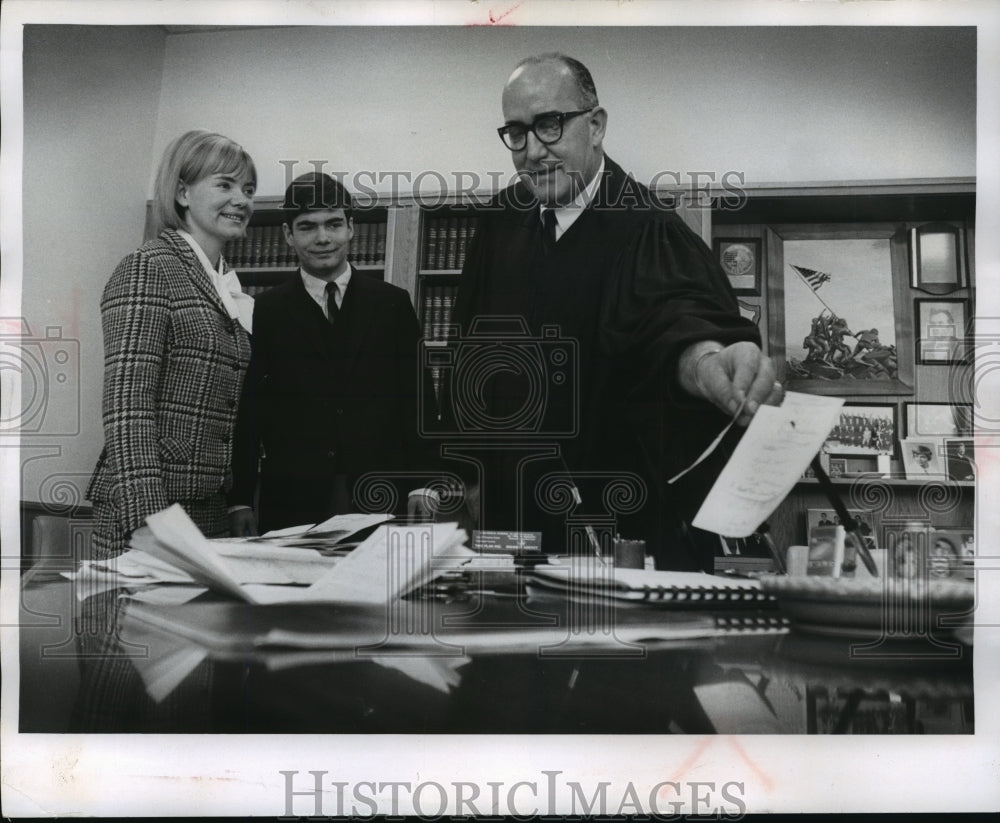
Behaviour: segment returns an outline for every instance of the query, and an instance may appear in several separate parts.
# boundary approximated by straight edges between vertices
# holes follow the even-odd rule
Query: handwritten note
[[[745,537],[751,534],[765,521],[791,490],[820,448],[838,419],[844,399],[788,392],[781,407],[763,406],[756,412],[746,432],[693,520],[693,526],[729,537]]]

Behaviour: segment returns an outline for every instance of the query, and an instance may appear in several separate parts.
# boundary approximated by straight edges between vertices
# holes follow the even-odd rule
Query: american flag
[[[794,269],[796,269],[814,292],[818,290],[825,282],[831,280],[831,276],[827,273],[801,267],[791,264]]]

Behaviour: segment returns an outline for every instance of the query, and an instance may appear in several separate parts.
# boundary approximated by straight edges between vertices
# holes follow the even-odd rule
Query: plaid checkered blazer
[[[208,275],[185,240],[170,229],[121,260],[103,291],[101,306],[105,354],[103,417],[105,444],[87,491],[90,500],[112,504],[123,536],[144,524],[146,517],[176,501],[204,499],[228,490],[231,483],[232,436],[241,389],[250,354],[250,338],[238,321],[229,317]]]

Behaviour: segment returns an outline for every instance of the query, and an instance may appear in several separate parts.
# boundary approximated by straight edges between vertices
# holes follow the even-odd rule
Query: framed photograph
[[[959,298],[917,298],[914,302],[914,314],[917,326],[917,365],[947,365],[967,362],[971,347],[968,340],[969,328],[968,300]]]
[[[907,479],[929,479],[944,477],[944,467],[941,454],[943,443],[941,438],[934,438],[920,437],[918,438],[906,438],[901,441],[901,451],[905,473]]]
[[[961,226],[943,222],[934,222],[911,229],[909,239],[911,286],[930,294],[948,294],[966,285],[966,265],[964,245],[964,234]]]
[[[974,572],[974,563],[975,545],[972,530],[934,529],[930,536],[928,555],[929,574],[931,578],[972,579]]]
[[[913,337],[907,271],[906,232],[894,224],[869,224],[775,225],[765,230],[768,259],[768,320],[771,351],[783,383],[792,390],[839,396],[872,394],[887,395],[912,393],[913,378]]]
[[[971,403],[952,404],[948,403],[904,403],[905,424],[905,437],[934,437],[938,438],[959,437],[971,438],[973,434],[973,407]]]
[[[848,513],[859,521],[859,529],[866,546],[870,549],[877,549],[878,521],[876,512],[853,509],[848,509]],[[811,545],[815,529],[834,527],[841,524],[840,517],[831,509],[827,508],[807,509],[807,544]]]
[[[829,478],[843,478],[846,474],[846,459],[831,458],[829,461]]]
[[[737,295],[759,296],[761,292],[762,265],[761,256],[761,240],[757,238],[714,238],[713,245],[716,257]]]
[[[897,434],[896,404],[844,404],[838,422],[831,431],[824,445],[824,449],[834,456],[894,454]]]
[[[944,442],[947,474],[950,479],[960,481],[975,481],[974,439],[970,438],[946,438]]]

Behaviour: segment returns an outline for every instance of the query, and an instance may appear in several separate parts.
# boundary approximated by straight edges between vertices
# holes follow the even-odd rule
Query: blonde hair
[[[255,165],[249,154],[241,146],[225,136],[204,130],[192,130],[173,140],[165,151],[156,175],[152,206],[152,228],[155,236],[167,228],[177,229],[183,227],[185,220],[184,211],[176,201],[178,182],[193,184],[212,174],[230,174],[238,178],[248,177],[256,189],[257,177]]]

